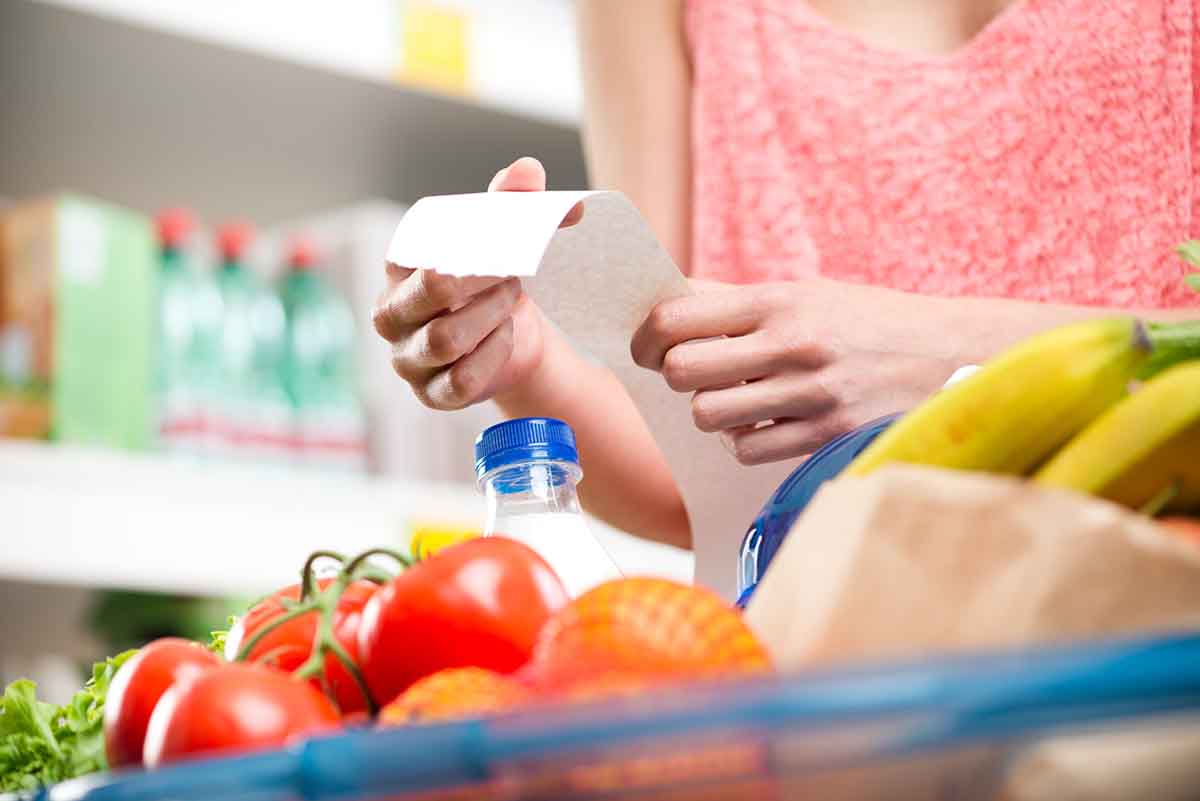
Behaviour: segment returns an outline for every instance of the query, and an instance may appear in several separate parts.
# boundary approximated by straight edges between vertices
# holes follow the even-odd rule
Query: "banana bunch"
[[[1133,318],[1114,318],[1073,324],[1033,337],[997,357],[973,375],[945,389],[892,425],[847,467],[846,475],[864,475],[887,463],[904,462],[956,469],[1030,476],[1035,483],[1095,494],[1150,513],[1191,511],[1200,508],[1200,360],[1200,330],[1200,323],[1148,324]],[[1131,392],[1138,379],[1149,380]]]
[[[1033,474],[1033,481],[1042,485],[1072,489],[1097,495],[1149,514],[1183,513],[1200,508],[1200,361],[1173,366],[1106,411]]]

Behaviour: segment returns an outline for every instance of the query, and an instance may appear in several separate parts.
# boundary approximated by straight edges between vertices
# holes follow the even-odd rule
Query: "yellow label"
[[[402,53],[397,76],[400,81],[451,93],[465,93],[469,91],[468,66],[468,38],[469,18],[466,12],[441,3],[408,0],[401,3]]]
[[[481,536],[481,532],[476,529],[432,524],[418,524],[412,526],[412,534],[409,544],[409,552],[415,559],[424,559],[442,549],[461,542]]]

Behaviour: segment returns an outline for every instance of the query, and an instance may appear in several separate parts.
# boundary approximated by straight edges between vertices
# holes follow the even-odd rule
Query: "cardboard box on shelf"
[[[62,195],[13,206],[0,213],[0,435],[40,438],[141,449],[150,444],[153,424],[152,347],[154,312],[155,244],[149,220],[131,211],[74,195]]]

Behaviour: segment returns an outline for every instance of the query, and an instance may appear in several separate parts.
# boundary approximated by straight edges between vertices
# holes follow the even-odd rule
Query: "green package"
[[[152,225],[145,216],[121,208],[70,194],[6,210],[0,223],[2,235],[0,262],[0,433],[142,450],[154,442],[155,418],[152,366],[155,324],[156,245]],[[9,406],[9,420],[24,420],[23,426],[4,425],[3,405]],[[38,403],[46,405],[44,416],[34,413]]]

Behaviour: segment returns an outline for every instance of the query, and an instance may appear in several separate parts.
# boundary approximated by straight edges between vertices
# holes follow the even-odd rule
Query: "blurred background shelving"
[[[175,459],[155,448],[104,449],[72,441],[0,440],[0,683],[31,674],[51,699],[64,697],[78,684],[78,666],[134,638],[170,632],[171,614],[190,636],[262,591],[293,581],[296,567],[315,546],[352,550],[382,544],[404,547],[415,524],[479,527],[484,506],[471,481],[471,439],[499,413],[485,405],[452,416],[426,411],[391,372],[387,347],[373,332],[368,311],[383,285],[382,258],[389,236],[407,205],[428,194],[480,191],[498,169],[522,154],[537,155],[547,167],[552,189],[587,185],[578,127],[581,106],[571,0],[357,0],[299,3],[282,0],[6,0],[0,10],[0,216],[35,199],[76,197],[127,212],[141,225],[165,207],[185,205],[207,224],[245,218],[258,230],[247,263],[268,283],[279,279],[287,239],[299,232],[315,241],[324,273],[353,312],[359,389],[369,438],[369,470],[347,473],[281,469],[247,462]],[[599,537],[626,571],[690,578],[690,554],[635,539],[592,521]],[[194,249],[203,262],[214,264],[213,229],[201,226]],[[0,301],[0,369],[13,363],[4,338],[4,307]]]
[[[469,484],[428,481],[399,482],[380,477],[274,474],[257,467],[166,463],[157,456],[53,444],[0,440],[0,508],[5,512],[8,546],[0,563],[0,578],[98,588],[121,588],[165,593],[256,595],[296,580],[298,567],[312,550],[333,547],[351,553],[375,546],[407,549],[409,528],[427,523],[468,528],[481,522],[483,500]],[[592,519],[593,530],[625,568],[637,573],[642,555],[659,554],[662,561],[641,562],[643,570],[669,574],[679,565],[670,559],[672,548],[634,541]]]
[[[545,162],[553,187],[580,187],[586,183],[577,126],[579,100],[571,2],[557,0],[436,4],[381,0],[299,3],[278,0],[190,2],[183,0],[10,0],[0,5],[0,196],[17,197],[68,187],[136,208],[155,209],[183,198],[202,216],[242,213],[263,224],[379,196],[407,203],[427,194],[481,191],[495,171],[519,155],[535,154]],[[420,78],[405,78],[405,14],[430,7],[464,18],[465,76],[454,88],[436,77],[438,64],[415,68]]]

